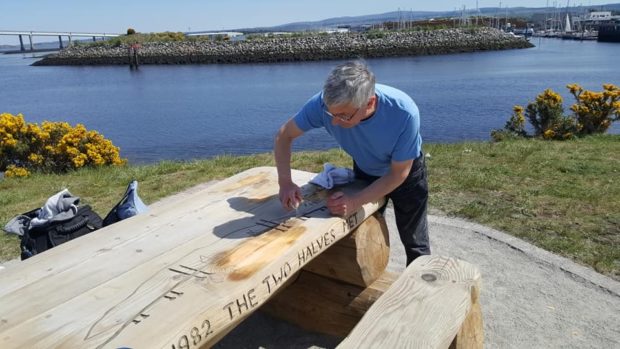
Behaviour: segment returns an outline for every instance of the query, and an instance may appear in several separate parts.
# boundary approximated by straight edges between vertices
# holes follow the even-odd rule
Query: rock
[[[387,32],[380,37],[371,37],[366,33],[311,34],[303,37],[279,37],[240,41],[193,41],[171,42],[147,42],[142,44],[139,53],[140,64],[200,64],[280,62],[340,59],[427,55],[533,47],[526,39],[513,37],[493,28],[464,29],[459,28],[427,31]],[[32,65],[116,65],[129,64],[128,47],[122,45],[118,47],[104,46],[74,46],[47,56]]]

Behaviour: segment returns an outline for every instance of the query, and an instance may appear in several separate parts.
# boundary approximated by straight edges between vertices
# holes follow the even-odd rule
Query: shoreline
[[[148,42],[142,43],[138,54],[140,64],[226,64],[291,62],[363,58],[370,58],[433,55],[483,51],[529,48],[534,46],[525,39],[512,36],[492,28],[458,28],[426,31],[396,32],[387,32],[376,35],[365,33],[315,34],[299,37],[278,37],[239,41],[198,41]],[[128,44],[115,46],[76,46],[65,49],[55,54],[51,54],[32,64],[36,66],[65,65],[130,65]]]

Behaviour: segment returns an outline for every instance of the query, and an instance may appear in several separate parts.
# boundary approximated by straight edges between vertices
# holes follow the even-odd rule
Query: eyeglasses
[[[334,115],[327,110],[327,108],[324,110],[327,115],[333,118],[337,118],[343,121],[347,122],[351,120],[359,111],[362,108],[360,107],[351,115],[350,116]]]

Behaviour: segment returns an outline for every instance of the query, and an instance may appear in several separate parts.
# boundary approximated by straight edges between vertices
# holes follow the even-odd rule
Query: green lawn
[[[620,281],[620,135],[605,135],[563,142],[553,142],[537,140],[512,140],[499,143],[478,142],[451,144],[425,144],[425,152],[431,155],[428,161],[431,209],[453,216],[463,217],[498,229],[531,242],[544,249],[574,259]],[[149,203],[202,182],[224,178],[252,167],[274,164],[271,154],[240,157],[222,156],[213,159],[189,162],[165,162],[151,165],[114,168],[86,169],[62,175],[47,175],[37,174],[25,179],[5,179],[0,182],[0,224],[4,225],[12,216],[43,205],[48,197],[65,187],[81,198],[83,204],[89,204],[103,217],[122,195],[128,182],[136,178],[140,184],[140,196]],[[323,162],[330,162],[342,166],[351,166],[351,159],[341,151],[332,150],[325,152],[294,153],[293,168],[316,172],[321,171]],[[18,257],[18,239],[12,236],[0,235],[0,261]]]

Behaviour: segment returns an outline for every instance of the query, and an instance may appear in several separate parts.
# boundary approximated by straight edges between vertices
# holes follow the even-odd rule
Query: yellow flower
[[[5,176],[8,177],[26,177],[30,175],[30,173],[26,168],[18,167],[14,165],[9,165],[6,171],[5,172]]]
[[[52,164],[59,169],[77,168],[85,166],[118,165],[123,164],[125,160],[120,158],[119,148],[96,131],[90,131],[82,124],[78,124],[74,127],[65,122],[57,122],[43,121],[40,126],[35,123],[25,123],[22,114],[15,115],[3,113],[0,116],[0,153],[7,154],[5,148],[18,148],[17,158],[9,160],[16,162],[26,163],[36,169],[44,169]]]
[[[544,91],[544,97],[545,99],[557,104],[562,103],[562,97],[558,94],[553,91],[554,90],[548,89]]]
[[[75,168],[78,168],[83,167],[88,159],[86,155],[80,153],[80,154],[73,158],[72,161],[73,164]]]
[[[92,163],[96,165],[96,166],[100,166],[105,164],[105,159],[100,155],[98,147],[90,143],[89,142],[86,146],[88,157]]]
[[[28,157],[28,159],[31,163],[36,164],[41,164],[43,161],[43,156],[35,153],[31,153]]]
[[[15,140],[11,134],[6,134],[2,140],[0,140],[0,146],[5,146],[11,148],[15,147],[17,144],[17,140]]]
[[[523,113],[524,109],[523,107],[519,105],[515,105],[513,108],[514,113],[519,114]]]
[[[569,90],[570,92],[574,94],[582,90],[582,88],[577,84],[570,84],[566,86]]]
[[[546,139],[551,139],[555,136],[555,132],[551,129],[547,129],[543,134],[543,138]]]
[[[69,155],[73,157],[77,157],[81,154],[79,150],[77,148],[73,147],[66,147],[65,152]]]
[[[608,91],[612,91],[620,89],[618,87],[612,84],[603,84],[603,86],[604,90]]]

